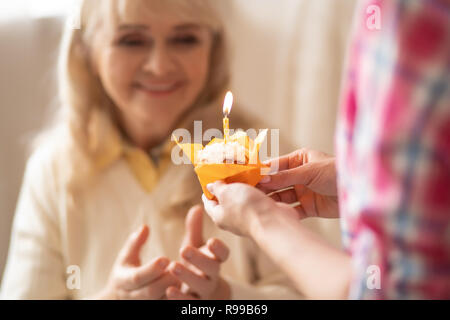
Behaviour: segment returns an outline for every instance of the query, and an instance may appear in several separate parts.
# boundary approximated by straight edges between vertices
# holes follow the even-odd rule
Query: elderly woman
[[[2,298],[42,299],[89,298],[112,299],[281,299],[299,298],[298,293],[286,283],[286,279],[252,241],[222,232],[203,214],[202,208],[195,205],[201,200],[201,188],[191,166],[178,166],[171,162],[172,143],[169,136],[176,127],[191,130],[194,120],[201,120],[204,128],[220,128],[220,101],[228,84],[228,71],[225,33],[221,22],[219,1],[197,0],[86,0],[81,3],[81,29],[66,29],[60,60],[60,90],[62,110],[54,125],[39,138],[37,147],[28,162],[14,222],[8,261],[2,284]],[[242,128],[250,127],[247,122],[235,123]]]

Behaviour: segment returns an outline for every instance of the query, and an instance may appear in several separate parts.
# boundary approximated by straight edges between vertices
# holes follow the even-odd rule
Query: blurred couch
[[[2,274],[7,254],[11,226],[30,142],[34,136],[47,120],[54,106],[56,69],[55,64],[58,54],[58,44],[61,33],[61,19],[55,18],[30,20],[25,18],[6,22],[0,21],[0,40],[2,44],[0,51],[0,150],[1,154],[0,163],[0,274]]]
[[[234,77],[232,87],[238,101],[248,108],[249,114],[265,122],[272,128],[280,128],[281,136],[290,140],[290,148],[309,147],[333,153],[333,137],[341,75],[355,0],[282,0],[233,0],[235,4],[235,13],[227,22],[233,35],[234,51],[232,66]],[[3,271],[9,243],[10,230],[27,154],[27,147],[32,138],[46,122],[56,107],[55,79],[59,40],[61,35],[62,19],[58,18],[20,19],[8,22],[0,22],[0,40],[2,44],[0,54],[0,146],[2,156],[0,160],[0,276]],[[340,246],[338,220],[321,221],[310,219],[303,222],[323,235],[334,245]]]

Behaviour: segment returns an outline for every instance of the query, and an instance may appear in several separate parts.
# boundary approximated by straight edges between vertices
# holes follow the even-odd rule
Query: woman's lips
[[[182,86],[182,82],[172,82],[170,83],[139,83],[135,84],[135,88],[142,92],[143,92],[151,96],[158,97],[166,96],[171,94],[173,93]]]

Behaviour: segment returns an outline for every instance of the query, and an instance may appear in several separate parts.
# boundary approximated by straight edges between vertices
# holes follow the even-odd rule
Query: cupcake
[[[259,157],[259,150],[267,135],[267,129],[261,131],[257,138],[253,141],[244,131],[239,131],[228,138],[226,144],[223,139],[215,138],[204,147],[200,144],[180,143],[176,137],[172,138],[183,151],[185,155],[189,158],[194,167],[196,173],[204,193],[210,200],[216,198],[207,190],[206,186],[210,183],[221,180],[227,183],[233,183],[237,182],[244,183],[254,186],[263,178],[262,169],[266,169],[269,167],[261,163]]]

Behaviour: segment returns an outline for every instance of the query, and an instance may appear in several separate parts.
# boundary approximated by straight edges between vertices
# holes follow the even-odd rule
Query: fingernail
[[[207,244],[208,244],[209,247],[214,251],[218,250],[217,249],[217,243],[214,239],[210,239]]]
[[[269,183],[271,180],[271,176],[269,175],[264,176],[262,179],[261,179],[259,183]]]
[[[188,248],[189,249],[185,249],[183,253],[183,256],[187,259],[191,259],[193,255],[193,254],[192,250]]]
[[[211,183],[206,186],[206,187],[209,192],[213,193],[213,183]]]
[[[158,262],[158,266],[162,268],[166,268],[168,266],[169,262],[167,259],[163,259]]]
[[[140,226],[134,233],[136,235],[138,235],[143,232],[143,231],[145,227],[144,225]]]
[[[173,269],[173,272],[178,275],[180,275],[182,271],[180,266],[176,265]]]
[[[133,238],[138,239],[140,235],[143,231],[144,230],[144,226],[140,226],[138,230],[133,232],[132,235]]]

